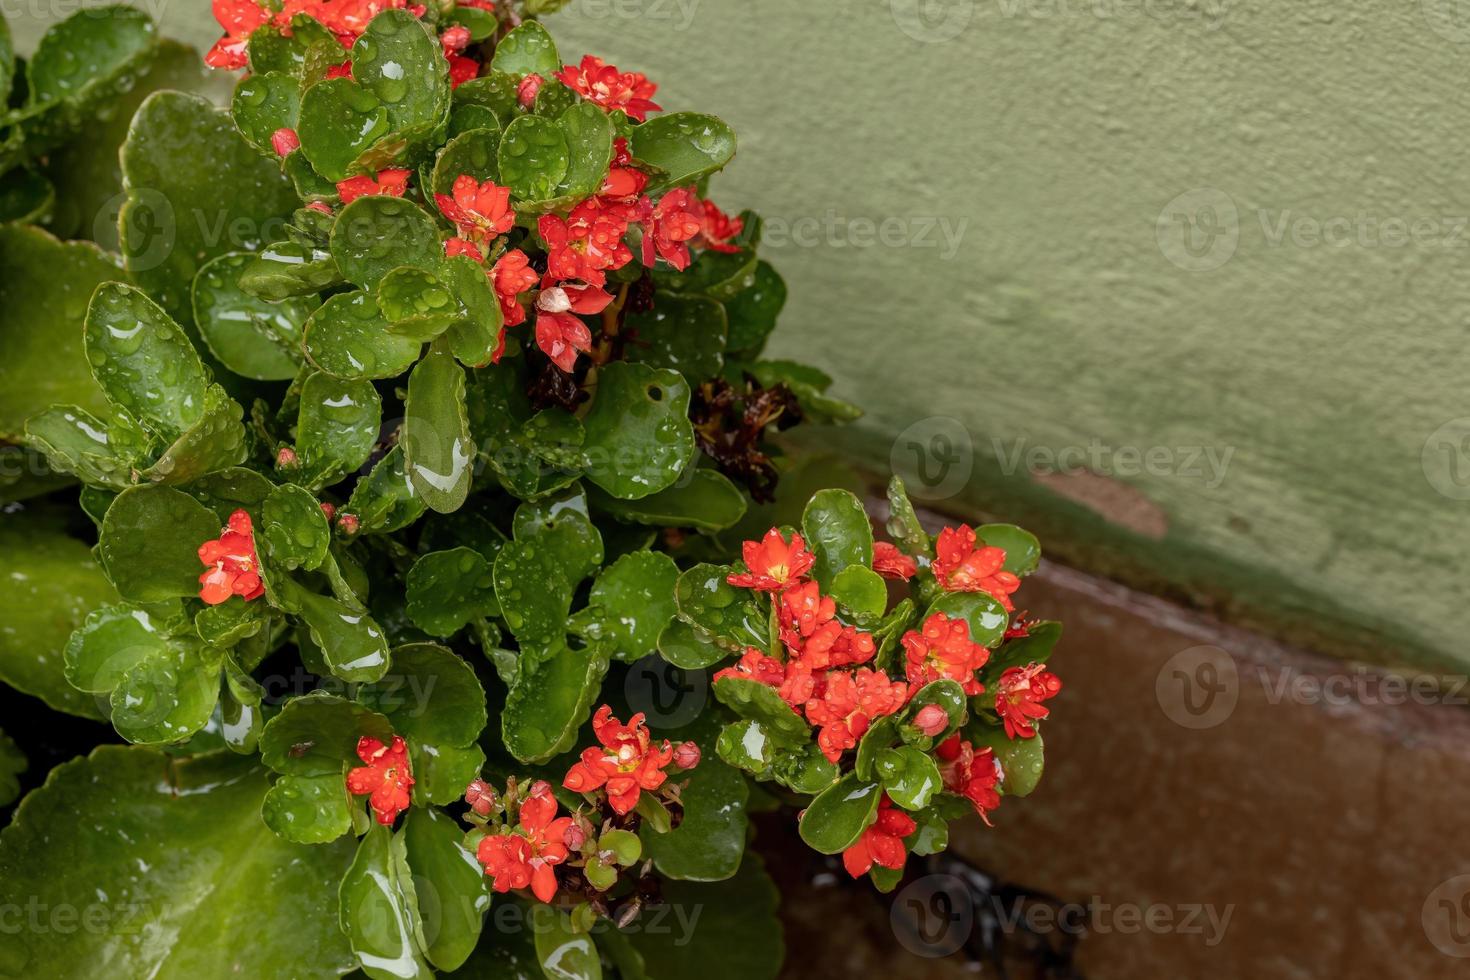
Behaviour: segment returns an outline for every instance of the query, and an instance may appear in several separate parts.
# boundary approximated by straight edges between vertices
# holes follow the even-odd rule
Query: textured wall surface
[[[723,114],[741,134],[741,155],[715,192],[726,207],[754,206],[769,218],[768,251],[793,291],[774,353],[821,363],[870,415],[838,439],[882,470],[893,456],[928,479],[930,503],[982,507],[1037,528],[1055,555],[1346,651],[1389,660],[1469,664],[1470,589],[1460,559],[1470,541],[1470,352],[1462,340],[1470,311],[1470,179],[1464,176],[1470,23],[1453,0],[1387,4],[1370,0],[823,0],[578,0],[550,22],[569,61],[589,49],[660,80],[662,104]],[[205,3],[163,5],[164,29],[200,45],[214,39]],[[22,49],[35,41],[38,22],[15,23]]]

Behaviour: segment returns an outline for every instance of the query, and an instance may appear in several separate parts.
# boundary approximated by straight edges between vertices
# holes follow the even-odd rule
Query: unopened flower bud
[[[914,726],[926,736],[935,736],[941,733],[948,727],[949,717],[946,711],[938,705],[930,704],[920,709],[913,720]]]
[[[274,151],[278,156],[284,157],[300,147],[300,141],[297,133],[292,129],[283,127],[274,131],[271,137],[271,144]]]
[[[482,816],[488,816],[494,808],[495,800],[494,793],[490,786],[481,779],[477,778],[467,786],[464,798],[474,812]]]
[[[276,467],[283,469],[294,469],[300,465],[299,457],[293,448],[289,446],[282,446],[278,451],[276,459]]]
[[[695,767],[699,764],[701,757],[701,751],[698,745],[691,741],[685,741],[674,748],[673,761],[678,768],[687,770]]]
[[[356,515],[349,513],[342,513],[337,520],[337,525],[342,534],[349,537],[357,534],[360,527],[360,520]]]
[[[572,823],[567,828],[565,832],[564,841],[565,846],[570,850],[575,851],[580,850],[586,842],[587,836],[584,830],[577,823]]]
[[[335,505],[328,502],[321,502],[320,507],[328,522],[330,522],[335,518],[336,512]]]
[[[456,54],[460,52],[471,42],[471,31],[463,25],[456,25],[444,31],[440,38],[445,54]]]
[[[331,206],[322,201],[313,201],[305,205],[306,209],[315,211],[330,216],[333,212]]]
[[[520,83],[517,90],[518,101],[522,108],[529,109],[534,105],[537,96],[544,83],[544,79],[538,74],[533,73],[526,76]]]

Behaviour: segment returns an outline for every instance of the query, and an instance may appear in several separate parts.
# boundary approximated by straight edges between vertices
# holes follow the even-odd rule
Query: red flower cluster
[[[858,741],[874,720],[896,712],[905,705],[910,694],[909,686],[901,681],[893,681],[883,672],[866,668],[851,673],[836,671],[825,674],[820,693],[806,704],[807,720],[819,728],[818,744],[828,761],[836,762],[844,751],[856,747]]]
[[[842,856],[844,867],[852,877],[860,877],[869,872],[874,864],[893,870],[902,869],[907,855],[903,839],[917,831],[917,823],[902,810],[896,808],[885,793],[880,800],[875,822],[864,830],[857,842],[844,851]]]
[[[621,72],[614,66],[606,64],[602,59],[591,55],[585,55],[579,66],[566,65],[555,77],[583,97],[608,111],[623,110],[631,120],[644,123],[649,112],[662,108],[650,100],[658,86],[639,72]]]
[[[232,513],[219,538],[204,542],[198,549],[198,556],[208,570],[200,575],[200,598],[209,605],[219,605],[237,594],[247,601],[257,598],[265,592],[258,568],[251,518],[245,510],[239,509]]]
[[[439,194],[434,195],[437,206],[447,219],[456,226],[459,237],[450,242],[466,240],[483,247],[492,239],[510,230],[514,223],[515,215],[509,204],[510,190],[491,181],[478,182],[472,175],[462,174],[455,179],[451,195]]]
[[[369,795],[369,802],[379,824],[392,825],[399,813],[408,808],[411,801],[410,791],[414,783],[406,743],[402,737],[394,735],[390,746],[370,737],[361,737],[356,748],[359,757],[366,765],[349,771],[346,778],[347,789],[354,795]]]
[[[568,860],[569,852],[565,837],[573,822],[571,817],[555,817],[559,806],[547,781],[539,781],[532,785],[529,795],[520,803],[519,828],[484,837],[477,846],[477,858],[492,879],[492,889],[498,893],[529,887],[538,900],[549,904],[555,896],[558,887],[554,867]]]
[[[278,8],[251,0],[212,0],[212,12],[225,33],[204,57],[210,67],[233,70],[244,68],[248,65],[247,43],[250,35],[260,27],[271,24],[288,34],[292,18],[298,14],[312,17],[333,33],[349,49],[374,16],[387,9],[407,9],[421,17],[425,7],[411,4],[406,0],[284,0]]]
[[[565,788],[584,794],[604,790],[612,809],[620,815],[626,815],[636,807],[642,791],[658,790],[666,781],[668,767],[691,768],[699,761],[699,749],[692,743],[683,743],[677,749],[667,740],[657,745],[653,743],[641,712],[632,716],[626,726],[613,717],[610,706],[602,705],[596,713],[591,726],[602,747],[587,747],[568,772],[563,783]]]
[[[1006,556],[1002,548],[990,546],[978,546],[974,530],[965,524],[957,528],[944,528],[936,539],[936,557],[931,568],[941,587],[950,592],[984,592],[998,600],[1006,611],[1015,611],[1009,596],[1019,588],[1020,580],[1017,576],[1002,569]]]
[[[908,631],[901,640],[907,655],[906,673],[910,683],[917,687],[942,678],[959,681],[967,695],[981,694],[984,689],[975,675],[989,660],[989,650],[970,639],[969,627],[965,620],[950,617],[941,612],[935,612],[925,620],[920,631]]]
[[[875,542],[874,547],[873,569],[879,574],[886,578],[902,581],[909,581],[917,572],[917,565],[913,558],[904,554],[894,545],[888,542]]]
[[[1012,667],[1003,672],[997,683],[996,712],[1002,718],[1008,738],[1032,738],[1035,734],[1034,720],[1048,717],[1050,711],[1042,703],[1060,693],[1062,683],[1056,675],[1046,670],[1044,665],[1034,663],[1024,667]]]

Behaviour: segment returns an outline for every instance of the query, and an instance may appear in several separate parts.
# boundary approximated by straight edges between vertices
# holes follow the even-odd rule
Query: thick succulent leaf
[[[870,568],[860,565],[849,565],[833,576],[828,592],[848,616],[861,625],[873,625],[884,615],[888,597],[887,586],[882,577]]]
[[[122,597],[137,602],[152,602],[197,595],[202,567],[196,551],[201,544],[219,536],[221,526],[216,516],[186,493],[164,486],[140,486],[125,490],[113,501],[104,518],[99,541],[100,562]]]
[[[437,342],[415,368],[409,380],[401,442],[407,473],[416,493],[431,510],[442,513],[452,512],[462,506],[469,492],[476,453],[470,436],[466,400],[466,383],[464,371],[441,341]]]
[[[898,806],[914,811],[923,809],[942,788],[943,784],[937,765],[927,753],[913,745],[880,751],[875,760],[874,770],[886,793]]]
[[[601,960],[591,934],[573,927],[570,915],[561,909],[539,903],[532,906],[530,923],[537,956],[543,973],[548,980],[602,980]]]
[[[464,832],[455,820],[431,808],[416,808],[410,812],[402,833],[419,909],[424,941],[424,952],[430,963],[439,970],[452,970],[461,966],[474,950],[480,937],[484,915],[491,902],[487,876],[472,851],[464,845]]]
[[[495,53],[490,66],[493,71],[500,72],[515,77],[536,73],[547,79],[561,70],[562,64],[555,43],[548,31],[537,21],[529,20],[508,33],[496,46]]]
[[[0,971],[16,976],[81,976],[95,971],[100,962],[120,976],[150,976],[163,980],[223,976],[334,978],[352,967],[353,959],[329,904],[319,899],[346,871],[352,850],[344,845],[308,847],[282,842],[260,820],[258,807],[268,788],[263,770],[251,760],[225,752],[181,760],[144,748],[105,746],[53,770],[45,786],[28,796],[0,838],[0,901],[24,904],[28,895],[52,908],[96,909],[100,892],[110,927],[102,929],[27,930],[11,937],[0,951]],[[107,814],[100,832],[77,813]]]
[[[301,466],[295,477],[303,483],[314,488],[331,485],[361,467],[369,458],[378,439],[381,423],[380,397],[371,383],[365,380],[342,380],[325,373],[313,373],[301,387],[296,448]]]
[[[256,259],[254,253],[237,253],[219,256],[202,267],[192,286],[192,305],[195,323],[204,341],[217,360],[236,375],[256,380],[290,380],[296,376],[303,360],[302,338],[305,321],[320,304],[314,296],[289,298],[279,302],[268,302],[239,287],[241,276]]]
[[[386,716],[397,733],[420,745],[465,747],[475,743],[487,723],[485,694],[470,664],[445,647],[434,643],[416,643],[394,648],[393,668],[385,677],[358,690],[358,700]]]
[[[318,81],[307,88],[301,98],[298,133],[302,151],[315,170],[328,180],[336,182],[346,179],[363,156],[389,133],[391,126],[387,107],[370,91],[358,85],[351,78],[333,78]]]
[[[351,53],[353,80],[376,97],[386,110],[392,142],[404,144],[411,149],[413,144],[426,138],[447,119],[451,99],[448,67],[436,39],[419,19],[406,9],[389,9],[375,16],[355,43]]]
[[[28,101],[33,106],[65,101],[81,109],[96,92],[130,70],[136,70],[139,61],[147,55],[154,43],[155,28],[150,18],[141,11],[120,4],[75,13],[51,28],[43,36],[27,65]]]
[[[407,611],[414,624],[432,636],[449,637],[474,620],[499,615],[500,611],[495,594],[492,563],[480,553],[466,546],[429,553],[418,558],[408,572],[405,586]]]
[[[768,617],[749,590],[738,589],[727,582],[732,567],[700,564],[683,573],[678,581],[675,594],[680,619],[698,630],[701,635],[731,653],[743,653],[746,647],[753,646],[765,649],[770,642]]]
[[[685,814],[679,826],[665,833],[656,833],[645,823],[642,836],[646,856],[652,859],[660,874],[668,878],[698,881],[720,881],[734,876],[741,866],[748,830],[746,807],[748,788],[745,778],[721,758],[715,750],[721,726],[715,716],[706,713],[692,731],[681,731],[679,735],[694,739],[702,751],[701,762],[687,775],[688,785],[680,792]]]
[[[339,890],[339,922],[366,975],[377,980],[429,980],[434,976],[419,947],[422,931],[414,885],[408,865],[404,839],[383,825],[375,823],[362,840],[352,864],[343,878]]]
[[[494,562],[494,587],[507,625],[523,649],[542,650],[552,647],[564,639],[574,585],[561,561],[552,549],[524,541],[511,541],[501,549]]]
[[[517,202],[533,202],[549,201],[557,196],[557,191],[567,176],[572,160],[565,133],[556,121],[538,116],[528,115],[517,118],[507,126],[498,146],[498,168],[502,184],[510,189],[512,197]]]
[[[266,825],[282,839],[300,844],[321,844],[335,840],[348,832],[352,825],[352,801],[340,772],[312,776],[284,775],[278,778],[262,802],[261,816]]]
[[[332,229],[330,248],[341,274],[349,281],[365,289],[373,289],[390,272],[398,267],[409,266],[433,272],[444,258],[438,230],[432,218],[413,201],[382,195],[368,195],[355,200],[342,209]]]
[[[739,717],[759,722],[764,729],[777,737],[802,742],[810,738],[810,729],[806,721],[782,699],[774,688],[752,679],[731,676],[718,679],[713,685],[716,697]]]
[[[694,458],[693,430],[688,418],[690,386],[678,373],[625,362],[614,362],[600,368],[595,398],[584,422],[584,452],[588,479],[615,497],[637,500],[671,487]]]
[[[263,541],[272,562],[287,569],[305,568],[309,570],[318,568],[326,559],[331,538],[331,531],[319,502],[313,494],[301,487],[288,485],[276,488],[264,502],[257,532],[257,548]]]
[[[575,650],[563,644],[551,654],[528,661],[523,652],[519,671],[509,692],[501,718],[504,746],[516,759],[528,763],[544,762],[569,749],[575,742],[578,728],[587,720],[609,663],[607,653],[594,646],[585,650]]]
[[[202,363],[181,327],[140,289],[118,282],[100,284],[93,296],[84,322],[84,347],[95,378],[110,402],[160,436],[176,438],[200,420],[205,410],[205,391],[208,384]]]
[[[136,453],[140,447],[132,445],[104,422],[77,406],[60,405],[32,417],[25,422],[25,443],[45,455],[50,468],[58,472],[73,474],[87,484],[122,489],[133,484],[133,470],[141,461]]]
[[[329,252],[325,250],[290,241],[281,241],[265,246],[242,271],[237,283],[244,292],[263,300],[277,302],[297,297],[313,297],[323,290],[342,284],[344,280]]]
[[[806,545],[817,557],[812,572],[814,578],[825,587],[829,587],[838,573],[852,565],[872,567],[873,537],[871,524],[861,502],[855,494],[844,490],[830,489],[821,491],[812,497],[803,515],[802,530]]]
[[[931,604],[924,615],[924,619],[939,611],[952,618],[964,619],[969,625],[972,642],[990,648],[997,646],[1002,640],[1009,621],[1008,615],[999,602],[987,593],[947,593],[940,596]]]
[[[346,511],[359,517],[362,532],[389,532],[407,526],[424,514],[427,508],[412,486],[404,462],[402,444],[393,447],[354,488]]]
[[[709,469],[694,469],[686,474],[673,486],[654,494],[633,500],[623,500],[593,487],[591,497],[597,508],[618,518],[654,526],[691,527],[706,531],[719,531],[739,523],[747,507],[746,496],[726,477],[717,471]]]
[[[313,313],[305,323],[305,351],[312,364],[333,377],[349,380],[396,378],[417,361],[423,346],[422,342],[388,332],[388,323],[371,293],[360,290],[333,295]]]
[[[932,556],[932,548],[929,536],[922,526],[907,493],[901,477],[893,475],[887,489],[890,513],[886,523],[886,530],[900,549],[909,555],[920,556]]]
[[[589,518],[587,499],[578,487],[523,504],[516,509],[512,524],[514,538],[518,541],[549,550],[553,559],[561,568],[568,582],[574,587],[599,567],[604,559],[604,546],[600,532]]]
[[[775,328],[778,317],[785,304],[788,292],[785,282],[770,264],[761,259],[757,265],[750,285],[727,300],[724,305],[727,319],[727,351],[746,356],[755,356],[763,349],[767,339]]]
[[[678,371],[693,385],[717,376],[722,369],[727,329],[725,310],[719,303],[705,297],[660,296],[653,309],[645,312],[631,313],[625,317],[624,328],[637,338],[637,344],[629,346],[628,359]]]
[[[976,530],[977,537],[984,545],[1002,548],[1006,553],[1004,570],[1023,577],[1036,570],[1039,564],[1041,548],[1035,536],[1021,528],[1010,524],[986,524]]]
[[[731,652],[710,641],[705,634],[682,620],[675,620],[660,633],[657,644],[659,654],[670,663],[683,670],[701,670],[729,657]]]
[[[692,183],[723,168],[733,157],[736,151],[735,133],[721,120],[711,115],[689,112],[677,112],[653,118],[635,128],[630,143],[631,151],[635,159],[659,171],[659,177],[650,183],[650,191]]]
[[[265,726],[260,739],[261,761],[273,770],[284,775],[343,777],[345,768],[362,765],[355,753],[359,738],[370,737],[387,744],[395,732],[386,717],[366,706],[336,695],[318,691],[291,700]]]
[[[242,421],[243,410],[219,384],[211,384],[206,388],[202,415],[176,439],[154,463],[139,475],[140,480],[176,485],[191,482],[211,472],[234,467],[244,462],[248,454],[247,436]],[[119,431],[116,419],[112,431]]]
[[[800,835],[805,842],[820,853],[837,854],[851,846],[875,819],[879,800],[882,794],[879,783],[862,780],[856,773],[849,773],[814,799],[802,816],[799,826]]]
[[[311,638],[320,649],[329,669],[334,676],[352,683],[377,681],[386,673],[390,664],[388,643],[382,629],[363,610],[334,597],[321,595],[293,586],[291,601],[309,628]]]
[[[468,175],[480,182],[499,179],[498,150],[502,128],[493,113],[487,113],[489,120],[481,119],[481,123],[493,122],[493,125],[485,125],[459,133],[447,143],[437,156],[432,173],[430,190],[434,194],[451,194],[455,180],[462,175]]]
[[[639,551],[623,555],[599,573],[591,590],[588,607],[580,616],[583,621],[583,636],[608,645],[614,659],[626,662],[636,661],[656,650],[660,634],[674,619],[676,612],[674,589],[679,577],[679,570],[671,557],[659,552]]]
[[[1003,774],[1002,788],[1006,796],[1024,797],[1030,794],[1040,782],[1044,766],[1044,742],[1040,732],[1028,739],[1010,739],[1002,727],[991,727],[982,733],[973,728],[966,731],[977,748],[992,747]]]
[[[300,108],[299,79],[285,72],[271,71],[243,77],[236,85],[231,104],[232,117],[242,136],[258,151],[264,154],[274,154],[272,135],[280,129],[297,129]]]

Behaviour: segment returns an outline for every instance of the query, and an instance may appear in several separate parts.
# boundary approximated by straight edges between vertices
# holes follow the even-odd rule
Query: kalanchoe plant
[[[1012,596],[1040,559],[1036,539],[1009,524],[925,532],[895,479],[885,542],[852,492],[826,489],[794,505],[776,432],[805,420],[828,424],[856,417],[817,369],[761,357],[786,295],[780,276],[757,256],[759,218],[728,215],[709,200],[707,183],[735,154],[735,135],[714,115],[665,110],[653,81],[590,56],[565,60],[536,16],[557,4],[217,0],[223,35],[205,61],[243,74],[226,113],[197,95],[161,90],[138,102],[120,149],[119,258],[21,226],[0,227],[0,254],[47,277],[0,303],[0,322],[29,376],[0,396],[0,438],[42,455],[50,471],[24,510],[0,517],[0,541],[28,579],[56,583],[13,615],[56,654],[19,669],[6,649],[0,677],[70,713],[106,720],[126,742],[57,768],[0,837],[0,882],[76,905],[104,892],[151,911],[140,940],[27,934],[16,968],[109,963],[126,975],[154,975],[167,965],[246,975],[494,976],[537,960],[549,977],[773,976],[781,960],[772,886],[748,845],[751,796],[798,811],[801,838],[887,890],[910,855],[943,850],[949,821],[1030,792],[1042,770],[1041,723],[1062,684],[1044,667],[1060,628],[1016,615]],[[121,11],[115,21],[63,22],[41,43],[1,161],[27,187],[53,165],[51,154],[154,48],[151,25]],[[676,719],[627,681],[651,664],[702,677],[714,695]],[[664,905],[712,908],[693,936],[640,927]],[[0,804],[15,794],[26,760],[0,735]],[[66,45],[91,75],[53,80],[46,65]],[[486,925],[492,902],[524,912],[525,930]],[[80,500],[81,523],[58,517],[57,500]],[[51,222],[62,209],[19,211]]]

